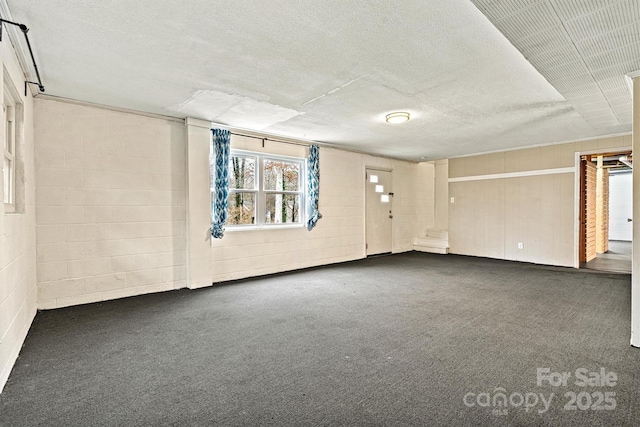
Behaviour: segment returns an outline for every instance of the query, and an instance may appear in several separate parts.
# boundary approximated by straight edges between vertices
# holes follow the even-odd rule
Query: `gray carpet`
[[[621,241],[609,240],[609,250],[605,253],[601,254],[597,254],[596,258],[582,265],[581,268],[602,271],[621,273],[631,274],[632,270],[632,242],[628,241]]]
[[[351,426],[558,425],[633,425],[640,417],[640,349],[630,347],[630,276],[598,273],[460,256],[440,256],[413,252],[231,283],[197,291],[184,290],[38,313],[0,402],[1,426],[123,426],[198,425]],[[598,371],[602,367],[618,375],[615,387],[576,386],[575,370]],[[573,373],[566,386],[536,385],[536,368]],[[505,407],[477,406],[477,396],[487,392],[491,398],[498,387],[513,399],[502,413],[495,412]],[[534,401],[532,393],[554,396],[546,413],[542,402],[526,412],[517,393]],[[610,403],[598,405],[599,392],[614,392],[615,407]],[[575,410],[564,409],[572,392],[583,397]]]

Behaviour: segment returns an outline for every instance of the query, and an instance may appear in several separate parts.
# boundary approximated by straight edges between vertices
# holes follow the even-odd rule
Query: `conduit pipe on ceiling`
[[[16,26],[21,30],[25,38],[26,43],[29,51],[35,72],[37,80],[37,82],[26,80],[24,85],[25,93],[25,97],[27,94],[27,88],[29,84],[36,85],[41,92],[45,92],[45,89],[41,79],[30,42],[28,35],[29,28],[26,25],[7,20],[0,18],[0,41],[2,41],[2,36],[3,24],[8,24]]]

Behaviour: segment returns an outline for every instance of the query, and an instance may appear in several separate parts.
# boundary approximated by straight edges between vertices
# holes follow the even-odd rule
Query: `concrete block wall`
[[[24,76],[19,66],[8,37],[0,46],[0,61],[8,74],[10,82],[20,95],[24,110],[24,123],[22,140],[18,142],[16,157],[19,164],[18,176],[17,197],[21,205],[17,211],[12,213],[5,211],[4,203],[0,202],[0,393],[4,387],[36,312],[36,283],[35,266],[36,262],[34,158],[33,127],[33,100],[30,94],[24,96],[23,88]],[[4,192],[3,174],[0,170],[0,193]],[[0,161],[0,169],[4,163]],[[5,86],[1,83],[0,90]]]
[[[425,162],[418,164],[394,161],[393,166],[394,193],[393,206],[393,221],[394,252],[404,252],[413,250],[413,242],[415,237],[424,235],[427,230],[434,227],[435,221],[435,162]]]
[[[35,104],[36,118],[35,133],[38,308],[47,309],[186,287],[186,161],[185,128],[183,122],[113,111],[101,108],[47,99],[36,99]]]
[[[209,162],[210,124],[204,121],[196,131],[182,122],[127,113],[46,98],[36,100],[37,123],[35,127],[36,165],[38,307],[47,309],[179,288],[208,286],[217,282],[363,258],[365,254],[364,237],[364,173],[366,166],[393,170],[394,188],[394,252],[410,251],[417,230],[432,227],[434,215],[433,163],[415,164],[327,148],[321,148],[321,190],[320,209],[324,217],[312,232],[299,228],[242,231],[228,230],[223,240],[210,240],[208,230],[210,225]],[[306,157],[306,147],[270,142],[264,148],[257,139],[232,136],[232,148],[300,157]],[[187,283],[187,269],[192,271],[192,283]],[[187,162],[187,138],[189,142],[189,166]],[[187,222],[191,230],[187,239]],[[189,210],[187,214],[187,181]]]
[[[285,229],[269,229],[250,231],[232,231],[228,229],[222,239],[214,239],[207,250],[210,254],[211,277],[210,281],[215,282],[261,275],[338,262],[363,257],[364,243],[364,221],[363,216],[364,188],[359,188],[357,183],[364,180],[364,171],[361,175],[356,168],[348,167],[350,156],[345,152],[321,149],[320,211],[323,217],[311,232],[302,227]]]
[[[434,179],[435,183],[435,229],[446,231],[449,227],[449,206],[450,202],[449,195],[449,186],[448,182],[449,174],[448,159],[435,161],[435,175]]]
[[[393,252],[411,251],[416,229],[433,226],[433,164],[415,164],[324,147],[320,148],[320,211],[323,217],[311,232],[302,227],[285,229],[235,230],[227,229],[224,238],[210,240],[207,231],[210,225],[209,206],[209,165],[201,159],[208,155],[210,133],[206,122],[196,123],[189,127],[188,155],[189,213],[190,288],[209,287],[212,283],[358,259],[365,257],[365,171],[367,167],[393,170]],[[269,142],[263,148],[260,140],[232,136],[231,142],[232,148],[282,155],[306,157],[306,148]]]
[[[212,282],[218,282],[358,259],[365,258],[365,167],[387,168],[393,170],[393,242],[392,249],[394,253],[412,250],[418,220],[422,222],[422,229],[432,223],[433,213],[426,214],[418,219],[418,207],[428,210],[433,206],[433,193],[428,191],[416,196],[416,180],[420,165],[375,157],[322,147],[320,151],[320,195],[320,211],[323,217],[311,232],[304,228],[250,231],[228,231],[223,239],[212,241],[210,247],[210,265]],[[423,165],[422,169],[429,169],[433,165]]]

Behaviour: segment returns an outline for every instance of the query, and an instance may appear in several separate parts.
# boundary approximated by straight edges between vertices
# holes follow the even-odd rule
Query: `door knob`
[[[632,222],[632,218],[627,218],[627,222]]]

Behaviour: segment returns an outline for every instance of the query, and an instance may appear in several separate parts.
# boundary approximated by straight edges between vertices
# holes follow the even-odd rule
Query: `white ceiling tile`
[[[612,65],[609,67],[596,70],[592,70],[593,75],[595,79],[599,81],[601,80],[619,77],[621,77],[628,73],[635,71],[640,70],[640,58],[624,63],[619,63]]]
[[[631,114],[618,114],[620,115],[616,115],[616,116],[618,120],[621,124],[631,124],[633,119]]]
[[[571,45],[571,41],[561,25],[557,25],[542,32],[533,34],[531,33],[525,37],[517,40],[511,39],[508,33],[506,35],[519,50],[524,54],[526,58],[536,57],[540,55],[543,55],[548,52],[565,48]]]
[[[620,75],[611,78],[603,79],[598,81],[598,84],[607,97],[611,97],[616,98],[624,96],[629,94],[628,87],[624,75]]]
[[[568,86],[563,90],[561,92],[566,98],[570,98],[586,96],[591,96],[600,93],[600,90],[597,83],[593,82],[583,86],[578,86],[570,87]]]
[[[621,48],[622,47],[637,43],[640,39],[640,22],[635,21],[629,25],[617,28],[610,32],[598,34],[591,38],[580,40],[575,40],[576,45],[582,54],[587,57],[591,57]]]
[[[615,124],[617,117],[609,110],[601,114],[591,113],[584,117],[588,120],[591,125],[601,122],[605,122],[609,125]]]
[[[623,0],[599,9],[592,13],[569,20],[565,23],[567,30],[574,40],[579,41],[599,36],[616,30],[620,28],[634,23],[640,19],[640,7],[638,7],[638,0]]]
[[[599,129],[617,126],[621,124],[618,118],[614,116],[613,118],[607,119],[589,121],[589,124],[595,128]]]
[[[631,105],[630,105],[625,108],[625,107],[621,105],[619,106],[615,106],[613,109],[614,113],[618,116],[631,116],[633,112],[632,111]]]
[[[632,100],[630,95],[628,95],[628,96],[616,98],[608,98],[608,101],[614,111],[624,109],[631,109],[632,105]]]
[[[616,116],[616,117],[620,118],[621,117],[628,117],[632,116],[632,110],[630,107],[626,108],[625,108],[621,106],[613,108],[612,109],[612,110]]]
[[[589,57],[585,55],[585,62],[591,69],[596,70],[607,68],[613,64],[629,62],[640,58],[640,40],[639,42],[618,48],[604,53]]]
[[[496,26],[504,33],[509,34],[511,39],[515,41],[528,37],[532,34],[536,34],[544,32],[551,28],[560,24],[560,22],[547,2],[542,2],[520,10],[496,22]]]
[[[536,67],[549,81],[553,81],[560,80],[568,78],[572,76],[589,74],[589,70],[581,59],[570,63],[566,63],[557,65],[553,67]]]
[[[583,60],[576,49],[567,39],[567,44],[555,49],[538,49],[535,55],[531,54],[523,48],[521,50],[527,59],[529,59],[531,63],[535,65],[538,70],[555,67],[559,65]],[[521,40],[518,44],[522,44]]]
[[[620,0],[599,0],[595,1],[575,0],[549,0],[558,14],[564,21],[569,21],[594,12],[602,8],[609,6]]]
[[[593,111],[588,113],[588,120],[593,121],[608,120],[615,119],[615,116],[613,112],[608,108],[606,109],[599,110]]]
[[[576,87],[580,87],[589,86],[595,83],[590,73],[586,72],[585,73],[571,76],[560,79],[548,79],[550,83],[552,83],[561,93],[565,90]]]
[[[590,125],[595,129],[601,129],[603,130],[620,126],[620,121],[616,118],[612,118],[614,119],[589,122]]]

